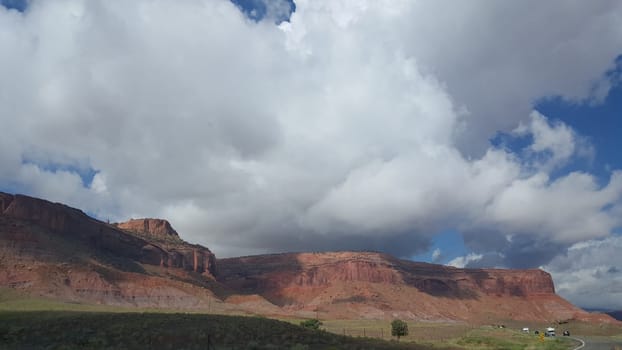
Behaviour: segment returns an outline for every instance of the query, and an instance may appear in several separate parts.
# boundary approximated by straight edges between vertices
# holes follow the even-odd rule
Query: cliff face
[[[477,322],[512,319],[546,321],[577,319],[599,322],[614,322],[609,316],[588,314],[556,295],[551,276],[542,270],[463,269],[403,260],[384,254],[368,252],[346,252],[277,254],[216,260],[213,253],[205,247],[184,242],[166,219],[135,219],[112,226],[89,217],[79,210],[60,204],[25,196],[0,193],[0,287],[7,287],[38,295],[79,302],[171,308],[200,308],[223,312],[230,311],[296,317],[402,319],[439,321],[443,320]]]
[[[501,296],[525,296],[555,293],[553,282],[549,274],[541,270],[462,269],[445,266],[401,260],[384,254],[365,252],[332,252],[328,253],[309,253],[269,255],[224,259],[218,260],[220,281],[240,288],[251,287],[251,282],[255,283],[252,287],[260,292],[276,290],[287,285],[294,285],[311,288],[328,286],[338,283],[354,282],[379,283],[390,285],[408,285],[431,295],[460,297],[466,295],[483,294]]]
[[[172,237],[179,238],[178,233],[175,231],[167,220],[148,218],[142,219],[132,219],[126,222],[120,223],[116,225],[118,227],[123,230],[135,232],[142,234],[149,235],[157,237]]]
[[[333,318],[382,318],[401,317],[409,319],[450,320],[517,319],[546,321],[588,317],[586,313],[556,295],[551,277],[547,272],[536,270],[462,269],[438,265],[401,260],[384,254],[365,252],[317,253],[281,254],[223,259],[218,260],[218,280],[223,284],[243,294],[261,296],[284,309],[295,310],[300,313],[308,312],[311,317],[315,312]]]
[[[178,237],[176,232],[167,221],[151,219],[139,220],[133,220],[127,223],[120,224],[118,228],[89,217],[81,211],[64,205],[26,196],[0,193],[0,213],[3,217],[21,220],[35,224],[40,227],[49,230],[58,235],[85,243],[94,250],[104,250],[146,264],[166,267],[181,268],[201,273],[212,274],[214,267],[214,256],[207,248],[196,245],[191,245],[179,240],[173,249],[166,249],[162,244],[140,237],[122,229],[123,227],[138,228],[156,236],[167,235]]]
[[[178,234],[167,220],[148,218],[141,219],[133,219],[126,222],[118,223],[113,225],[126,232],[136,234],[144,238],[155,242],[167,251],[167,266],[178,268],[201,273],[205,272],[214,273],[215,265],[215,256],[208,248],[198,245],[189,244],[181,240]]]

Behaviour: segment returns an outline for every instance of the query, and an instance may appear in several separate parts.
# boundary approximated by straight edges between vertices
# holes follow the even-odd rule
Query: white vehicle
[[[522,332],[525,333],[529,333],[529,328],[528,327],[524,327],[523,329],[522,327]]]
[[[546,329],[545,336],[549,336],[554,337],[556,335],[555,332],[555,328],[549,327]]]

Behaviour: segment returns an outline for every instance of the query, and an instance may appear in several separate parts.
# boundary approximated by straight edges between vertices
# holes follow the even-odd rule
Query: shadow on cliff
[[[125,257],[119,256],[114,252],[85,241],[72,239],[64,235],[53,232],[46,228],[25,220],[0,217],[0,239],[2,247],[7,247],[6,255],[9,251],[17,252],[24,258],[28,257],[34,262],[43,263],[68,264],[78,266],[92,266],[96,263],[125,272],[129,272],[146,274],[147,272],[140,264],[133,260]]]
[[[480,297],[478,292],[475,288],[480,289],[484,280],[488,279],[489,275],[484,271],[479,271],[475,274],[465,274],[463,270],[439,265],[395,259],[392,262],[406,284],[434,297],[464,300],[479,300]]]
[[[282,296],[281,289],[297,282],[303,269],[298,259],[298,254],[286,253],[282,254],[275,254],[219,259],[215,262],[217,267],[216,278],[217,284],[212,291],[223,300],[235,295],[245,296],[260,295],[272,304],[282,307],[293,303],[293,299]]]

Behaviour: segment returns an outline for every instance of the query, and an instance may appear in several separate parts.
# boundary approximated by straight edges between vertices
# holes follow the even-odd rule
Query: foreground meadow
[[[437,325],[410,323],[410,333],[398,342],[390,337],[390,328],[384,340],[372,334],[346,336],[336,333],[332,327],[336,325],[353,330],[357,322],[360,326],[362,321],[326,321],[328,328],[317,330],[306,329],[293,323],[259,317],[235,316],[183,313],[72,311],[1,311],[0,316],[0,344],[3,349],[170,349],[372,349],[495,349],[526,350],[530,349],[557,350],[573,349],[575,343],[571,339],[561,337],[541,341],[538,337],[513,330],[484,327],[461,328],[456,325]],[[438,334],[445,331],[450,333],[443,339],[426,337],[425,334]],[[365,332],[373,325],[365,324]],[[384,322],[375,321],[377,326]]]
[[[246,315],[222,315],[181,312],[177,310],[163,310],[122,308],[100,305],[75,304],[34,298],[22,298],[6,291],[0,294],[0,349],[211,349],[215,350],[234,349],[387,349],[443,350],[458,349],[561,350],[572,349],[577,345],[573,340],[562,337],[542,340],[532,334],[525,334],[519,331],[521,324],[509,322],[506,328],[456,323],[408,322],[409,334],[398,341],[391,335],[390,322],[378,320],[323,320],[319,331],[298,326],[301,320],[278,320]],[[573,334],[582,334],[622,340],[622,330],[618,327],[605,327],[577,323],[563,325],[572,330]],[[532,329],[546,326],[533,324]]]
[[[406,342],[392,342],[379,339],[350,337],[335,334],[320,330],[311,330],[286,322],[258,317],[170,313],[144,313],[46,311],[42,312],[0,312],[0,344],[3,349],[178,349],[365,349],[414,349],[419,350],[430,349],[429,346]]]

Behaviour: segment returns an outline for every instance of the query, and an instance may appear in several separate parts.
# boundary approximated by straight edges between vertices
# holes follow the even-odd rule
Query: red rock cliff
[[[218,260],[218,280],[223,284],[246,295],[256,294],[283,308],[300,312],[319,312],[337,318],[363,317],[368,318],[387,318],[402,317],[412,319],[446,320],[503,319],[549,320],[573,318],[585,313],[555,294],[553,282],[549,273],[538,270],[463,269],[439,265],[401,260],[385,254],[369,252],[329,252],[321,253],[278,254],[222,259]]]
[[[215,267],[215,255],[208,249],[199,245],[188,244],[180,239],[176,231],[167,220],[147,218],[141,219],[132,219],[126,222],[118,223],[114,226],[131,233],[136,233],[142,237],[151,238],[155,239],[159,244],[167,250],[168,254],[168,266],[201,273],[208,271],[213,274]]]
[[[205,302],[208,287],[229,305],[251,313],[302,317],[394,319],[399,318],[418,320],[462,320],[473,322],[515,319],[548,322],[573,318],[609,322],[608,316],[597,319],[557,296],[550,275],[540,270],[461,269],[438,265],[401,260],[385,254],[366,252],[345,252],[278,254],[216,260],[207,248],[182,241],[167,221],[154,219],[141,219],[113,226],[89,217],[79,210],[60,204],[25,196],[0,193],[0,286],[18,289],[37,289],[48,295],[71,295],[79,300],[126,304],[193,307]],[[144,264],[158,265],[173,269],[149,268]],[[125,257],[143,264],[136,264]]]
[[[144,237],[138,237],[112,225],[107,224],[89,217],[80,210],[61,204],[22,195],[12,195],[0,192],[0,214],[5,217],[28,221],[50,230],[56,234],[85,242],[95,249],[103,249],[147,264],[181,268],[197,272],[212,274],[215,268],[214,263],[215,257],[207,248],[197,245],[188,244],[180,240],[174,249],[166,249],[159,243],[150,241]],[[149,219],[142,222],[142,227],[139,221],[129,224],[130,227],[138,227],[156,235],[164,234],[177,237],[176,232],[166,220]]]
[[[159,219],[147,218],[142,219],[132,219],[126,222],[120,223],[116,225],[118,227],[124,230],[131,231],[143,234],[164,237],[172,236],[173,237],[178,237],[178,233],[175,231],[167,220]]]
[[[325,286],[342,282],[363,282],[413,286],[423,292],[435,295],[459,296],[465,293],[481,293],[491,295],[525,296],[530,295],[555,293],[553,282],[549,274],[541,270],[462,269],[439,265],[400,260],[385,254],[364,252],[331,252],[321,253],[278,254],[224,259],[219,260],[219,278],[227,283],[240,287],[245,285],[250,288],[249,281],[254,281],[258,289],[273,289],[292,284],[310,287]]]

